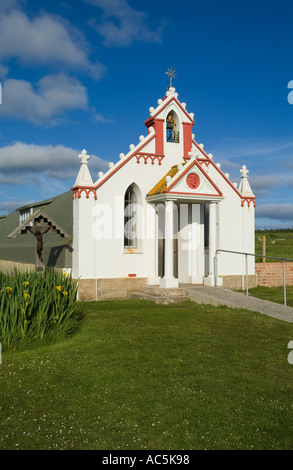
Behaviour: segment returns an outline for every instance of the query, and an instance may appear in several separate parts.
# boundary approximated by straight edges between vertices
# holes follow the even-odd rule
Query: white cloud
[[[147,24],[148,15],[144,12],[131,8],[126,0],[85,0],[89,3],[102,9],[104,13],[104,22],[98,22],[95,20],[91,20],[90,24],[104,39],[104,44],[108,46],[128,46],[134,41],[142,41],[147,42],[160,43],[165,23],[162,23],[157,30],[151,30]]]
[[[13,200],[6,200],[8,201],[1,202],[0,205],[0,213],[3,214],[7,214],[11,212],[12,212],[18,208],[27,204],[29,204],[34,201]]]
[[[226,170],[238,170],[240,172],[240,170],[241,166],[237,163],[226,159],[222,159],[220,162],[223,167]],[[238,174],[240,175],[240,173]]]
[[[274,160],[276,161],[281,154],[283,158],[293,151],[293,142],[279,142],[240,138],[224,138],[214,144],[215,149],[215,158],[228,161],[235,160],[237,161],[248,160],[253,163],[258,157],[258,163],[264,163],[269,160],[269,165]],[[291,154],[289,159],[292,159]]]
[[[62,116],[65,112],[77,109],[88,110],[88,99],[87,90],[78,80],[68,77],[62,73],[55,75],[48,75],[44,77],[33,87],[30,82],[23,80],[8,79],[3,83],[2,98],[2,104],[0,108],[0,117],[7,117],[30,121],[41,125],[56,124],[58,121],[54,118]]]
[[[96,78],[100,78],[104,72],[105,68],[99,63],[92,63],[89,58],[88,53],[88,47],[78,31],[64,22],[58,17],[46,14],[30,19],[23,11],[13,10],[8,12],[4,12],[0,17],[0,60],[8,60],[12,58],[16,58],[23,63],[32,65],[41,64],[48,65],[49,63],[64,66],[72,70],[82,70],[87,73],[89,73]]]
[[[70,184],[74,184],[80,164],[80,161],[78,157],[79,151],[72,148],[61,145],[54,146],[52,145],[44,145],[28,144],[21,142],[15,142],[13,144],[0,148],[0,180],[3,185],[5,182],[10,185],[13,183],[17,185],[22,184],[32,183],[37,185],[41,184],[42,178],[46,176],[54,180],[69,181],[69,185],[66,189],[70,189]],[[105,172],[108,168],[108,162],[96,156],[92,156],[89,163],[89,168],[93,176],[93,180],[97,179],[96,175],[100,170]]]
[[[280,184],[280,179],[273,176],[251,176],[249,180],[249,182],[256,197],[261,197],[265,195],[272,189]]]
[[[27,193],[26,188],[34,188],[33,192],[34,200],[42,200],[70,190],[74,183],[80,167],[79,150],[61,145],[42,145],[28,144],[21,142],[15,142],[0,149],[0,181],[2,193],[0,204],[0,214],[11,212],[11,211],[32,201],[27,201],[27,196],[21,199],[21,195]],[[98,177],[98,171],[108,171],[108,162],[92,154],[89,163],[89,169],[92,175],[94,182]],[[14,188],[13,193],[16,196],[6,200],[4,199],[7,188]]]
[[[278,220],[287,220],[292,222],[293,220],[293,204],[289,203],[285,203],[283,204],[268,204],[258,205],[256,208],[256,217],[259,218],[264,218]]]

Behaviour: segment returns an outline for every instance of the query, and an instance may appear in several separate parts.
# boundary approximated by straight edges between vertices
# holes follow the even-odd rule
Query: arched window
[[[135,192],[131,184],[126,191],[124,201],[124,248],[137,248],[137,200]]]
[[[167,142],[170,142],[179,143],[179,136],[178,123],[178,119],[176,114],[174,111],[170,111],[167,117],[166,122],[166,138]]]

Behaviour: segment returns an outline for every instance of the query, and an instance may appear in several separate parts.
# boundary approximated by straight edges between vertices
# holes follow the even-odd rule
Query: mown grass
[[[262,254],[262,249],[263,243],[262,239],[264,235],[266,239],[266,254],[269,258],[269,256],[285,258],[293,259],[293,229],[282,229],[278,230],[255,230],[255,254]],[[267,261],[270,262],[279,261],[273,259],[267,258]],[[263,260],[257,257],[255,262],[260,262]]]
[[[272,288],[268,287],[259,286],[249,290],[249,295],[265,300],[282,304],[284,304],[284,287],[276,287]],[[293,286],[286,286],[286,305],[293,307]]]
[[[293,449],[292,431],[293,427],[292,399],[293,385],[293,366],[288,363],[288,342],[293,339],[293,325],[248,311],[197,305],[191,302],[174,305],[162,306],[146,301],[92,302],[81,304],[86,313],[79,333],[63,342],[28,351],[8,351],[4,353],[0,367],[0,449],[145,449],[149,450],[158,449]]]

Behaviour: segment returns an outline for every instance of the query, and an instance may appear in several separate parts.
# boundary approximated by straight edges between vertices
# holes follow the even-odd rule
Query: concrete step
[[[189,296],[184,293],[184,289],[180,288],[162,288],[158,286],[143,286],[140,290],[132,293],[131,296],[133,298],[140,299],[144,299],[152,301],[158,304],[165,304],[183,302],[189,300]]]
[[[173,295],[177,296],[180,295],[184,295],[184,290],[182,287],[174,288],[161,288],[160,286],[154,285],[156,286],[150,285],[145,285],[140,288],[140,291],[149,294],[164,296],[168,296]]]

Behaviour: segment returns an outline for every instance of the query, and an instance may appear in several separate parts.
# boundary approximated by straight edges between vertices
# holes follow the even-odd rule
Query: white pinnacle
[[[240,170],[241,175],[241,179],[240,184],[238,189],[241,194],[245,197],[253,197],[254,195],[248,181],[248,175],[249,171],[245,165],[244,164]]]
[[[90,159],[90,155],[88,155],[86,150],[85,149],[79,154],[80,164],[81,164],[80,169],[75,182],[74,186],[89,186],[93,185],[92,177],[91,176],[88,167],[88,160]]]
[[[90,159],[90,155],[88,155],[86,150],[84,148],[81,153],[80,155],[79,153],[79,157],[81,161],[81,164],[87,164],[88,160]]]

